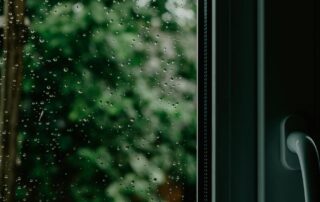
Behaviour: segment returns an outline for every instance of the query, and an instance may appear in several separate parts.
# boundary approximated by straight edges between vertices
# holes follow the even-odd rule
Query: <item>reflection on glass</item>
[[[127,202],[160,201],[169,202],[196,201],[196,38],[196,0],[51,0],[40,1],[32,0],[25,0],[25,16],[17,8],[22,0],[4,1],[9,10],[2,19],[7,30],[22,21],[26,28],[16,32],[12,31],[3,34],[3,58],[0,62],[2,70],[1,79],[1,143],[0,181],[1,185],[0,195],[1,201],[49,202],[53,201],[100,202]],[[15,105],[9,101],[10,91],[20,95],[19,87],[21,83],[21,98],[13,96],[12,101],[18,100],[19,117],[11,119],[15,112],[9,108]],[[15,53],[19,55],[19,46],[23,52],[23,58],[15,57],[10,64],[9,56]],[[23,65],[22,82],[16,80],[16,76]],[[15,33],[22,36],[22,42],[13,43]],[[7,139],[14,138],[16,133],[16,146],[9,144]],[[21,13],[10,13],[10,6],[17,11]],[[15,169],[10,169],[9,162],[14,162]],[[10,124],[18,126],[16,131],[10,128]]]

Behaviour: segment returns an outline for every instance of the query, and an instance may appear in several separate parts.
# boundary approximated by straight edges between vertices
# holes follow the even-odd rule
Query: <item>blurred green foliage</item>
[[[110,202],[135,201],[165,201],[165,196],[158,190],[165,185],[181,187],[184,201],[195,201],[196,165],[196,0],[190,0],[60,0],[47,0],[43,1],[27,0],[27,14],[30,21],[29,40],[25,47],[25,60],[23,88],[20,117],[17,201],[60,201],[95,202],[106,201]]]

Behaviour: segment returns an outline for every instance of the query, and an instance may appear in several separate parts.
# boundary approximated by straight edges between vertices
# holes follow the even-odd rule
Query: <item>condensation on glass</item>
[[[141,202],[148,201],[179,202],[196,201],[196,153],[197,99],[196,95],[197,21],[197,0],[66,0],[62,1],[50,0],[6,0],[0,4],[1,45],[0,110],[0,201],[55,202],[101,202]]]

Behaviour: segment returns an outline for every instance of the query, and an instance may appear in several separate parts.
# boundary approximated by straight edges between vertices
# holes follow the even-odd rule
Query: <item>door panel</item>
[[[263,176],[258,183],[264,183],[264,196],[261,201],[272,202],[299,202],[304,201],[302,177],[300,171],[291,171],[284,167],[280,159],[280,131],[281,121],[288,115],[294,114],[308,118],[310,122],[314,122],[316,115],[315,89],[317,77],[315,52],[316,48],[315,37],[315,1],[311,0],[301,1],[293,0],[295,1],[285,0],[283,1],[271,0],[265,2],[265,47],[264,89],[258,89],[264,91],[264,116],[265,120],[264,125],[264,133],[260,133],[259,137],[264,143],[264,156],[258,156],[265,159],[260,170]]]

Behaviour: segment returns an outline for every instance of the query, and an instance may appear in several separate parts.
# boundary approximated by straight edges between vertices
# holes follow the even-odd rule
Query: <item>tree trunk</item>
[[[1,86],[0,97],[0,188],[0,201],[9,202],[13,202],[15,194],[15,170],[16,164],[17,142],[18,110],[20,96],[22,76],[23,44],[25,40],[24,17],[24,0],[4,0],[4,19],[5,19],[3,43],[4,47],[3,57],[4,61],[4,66],[1,71],[1,77],[0,81]]]

